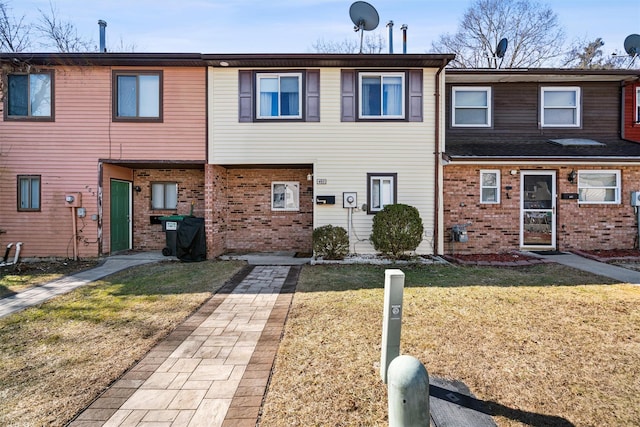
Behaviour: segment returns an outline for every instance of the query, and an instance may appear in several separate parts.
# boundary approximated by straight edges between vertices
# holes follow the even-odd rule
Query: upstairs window
[[[452,87],[452,126],[457,127],[487,127],[491,126],[491,87]]]
[[[396,203],[397,178],[397,174],[373,174],[371,173],[367,175],[368,181],[368,213],[375,213],[382,210],[387,205]]]
[[[152,209],[159,210],[177,210],[178,194],[178,184],[174,182],[156,182],[151,184],[152,193],[151,196],[151,201]]]
[[[579,203],[584,204],[620,204],[620,171],[594,170],[588,171],[578,171],[578,183]]]
[[[541,92],[541,123],[542,127],[580,127],[580,108],[581,96],[579,87],[542,87]]]
[[[360,91],[359,104],[360,118],[365,119],[404,119],[405,115],[404,109],[405,107],[405,73],[359,73],[359,87]]]
[[[479,201],[483,204],[496,204],[500,203],[500,170],[481,170],[480,173],[481,200]]]
[[[18,175],[18,211],[41,211],[40,203],[41,199],[40,195],[41,179],[40,175]]]
[[[300,186],[299,182],[272,182],[272,198],[271,209],[274,211],[299,211],[299,200]]]
[[[113,112],[114,120],[119,121],[137,120],[148,121],[162,121],[162,72],[147,72],[143,73],[129,72],[114,72],[114,99]]]
[[[20,74],[9,74],[7,79],[8,87],[6,111],[6,117],[9,119],[38,119],[51,120],[53,117],[53,72],[43,72],[42,73]]]
[[[277,119],[281,118],[290,119],[298,119],[302,117],[302,77],[301,73],[284,73],[280,74],[276,73],[260,73],[256,75],[257,85],[257,119]]]
[[[637,87],[636,90],[636,123],[640,123],[640,87]]]

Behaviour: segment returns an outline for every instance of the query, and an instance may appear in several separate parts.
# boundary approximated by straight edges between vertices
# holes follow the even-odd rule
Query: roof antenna
[[[363,38],[364,31],[371,31],[378,27],[379,20],[379,16],[375,8],[371,5],[363,1],[355,1],[350,7],[349,13],[352,21],[355,25],[354,30],[356,32],[360,31],[360,49],[359,53],[362,54]]]

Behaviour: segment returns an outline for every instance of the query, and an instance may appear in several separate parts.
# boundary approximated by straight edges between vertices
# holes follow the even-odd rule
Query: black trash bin
[[[170,215],[168,216],[163,216],[159,218],[162,224],[162,229],[166,236],[166,246],[162,250],[162,254],[165,256],[176,256],[177,252],[177,233],[180,228],[182,223],[186,217],[185,215]]]

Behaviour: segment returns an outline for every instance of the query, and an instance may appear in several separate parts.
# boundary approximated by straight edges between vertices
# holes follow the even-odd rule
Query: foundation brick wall
[[[585,166],[578,165],[571,167],[551,166],[526,168],[522,170],[556,171],[556,190],[558,195],[556,203],[557,222],[556,235],[556,247],[560,250],[632,249],[637,235],[636,214],[630,204],[630,192],[640,190],[640,168],[632,167],[599,167],[591,165]],[[444,221],[445,253],[496,253],[520,249],[520,168],[512,166],[498,167],[492,165],[487,167],[452,165],[444,167]],[[567,177],[572,170],[621,170],[621,204],[611,205],[596,204],[592,205],[578,204],[578,200],[564,200],[559,197],[563,193],[578,193],[577,184],[569,183]],[[480,169],[501,170],[500,196],[501,202],[497,204],[480,204]],[[467,243],[451,242],[450,237],[451,227],[455,224],[464,224],[469,222],[473,223],[467,228],[468,238]],[[511,170],[519,171],[514,175],[509,174]],[[513,187],[510,191],[505,190],[507,186]]]
[[[166,234],[162,230],[162,224],[151,224],[151,216],[177,215],[188,215],[191,211],[191,204],[194,203],[193,210],[193,215],[197,217],[203,217],[205,213],[204,208],[205,204],[204,193],[204,171],[197,169],[136,169],[134,173],[133,189],[137,186],[141,188],[140,192],[133,191],[133,248],[137,250],[160,250],[166,246]],[[151,210],[151,182],[178,182],[178,203],[177,210]]]

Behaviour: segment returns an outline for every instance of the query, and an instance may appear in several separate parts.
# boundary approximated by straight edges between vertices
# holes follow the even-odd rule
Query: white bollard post
[[[384,303],[381,355],[380,372],[383,383],[387,384],[387,373],[389,365],[393,359],[399,356],[400,350],[400,343],[402,312],[402,305],[405,274],[400,269],[386,269],[385,274]]]
[[[388,403],[389,427],[430,427],[429,395],[429,382],[427,370],[417,358],[407,355],[403,355],[395,358],[391,363],[388,370]]]

